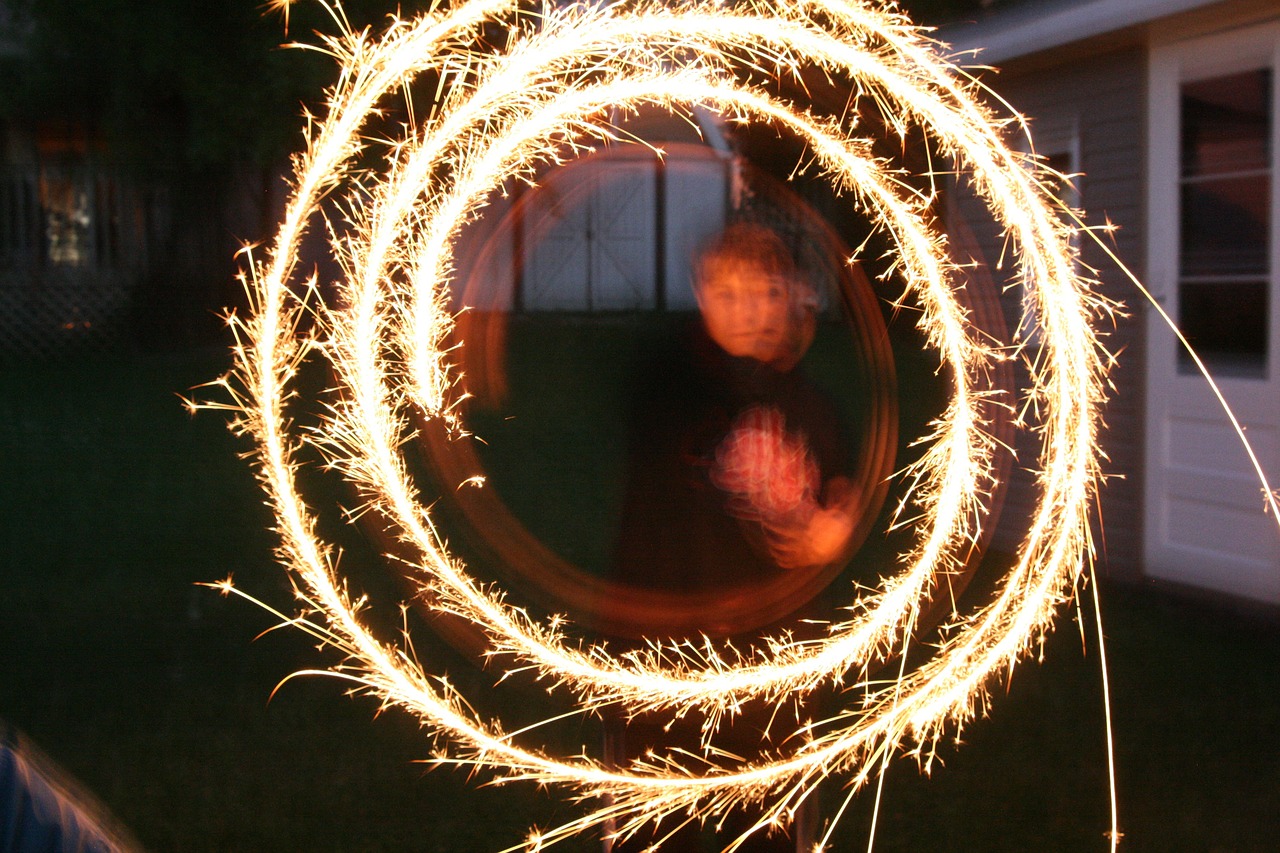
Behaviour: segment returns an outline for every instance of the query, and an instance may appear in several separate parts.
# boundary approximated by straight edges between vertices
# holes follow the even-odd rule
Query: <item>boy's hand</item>
[[[807,521],[784,525],[766,526],[766,540],[772,557],[779,567],[786,569],[795,569],[832,563],[843,557],[854,530],[854,517],[847,507],[838,505],[818,510],[811,515]]]

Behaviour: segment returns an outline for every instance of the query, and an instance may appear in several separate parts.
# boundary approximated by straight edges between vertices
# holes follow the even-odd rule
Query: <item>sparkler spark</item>
[[[560,785],[598,807],[578,821],[535,837],[539,847],[610,820],[622,836],[661,818],[709,820],[746,804],[762,808],[762,823],[787,823],[819,779],[834,772],[861,786],[899,749],[927,764],[937,740],[981,711],[988,681],[1011,668],[1050,627],[1055,609],[1072,596],[1092,552],[1087,518],[1097,479],[1096,439],[1108,358],[1091,325],[1111,309],[1077,272],[1069,225],[1059,218],[1039,164],[1005,146],[999,124],[977,99],[974,82],[938,56],[935,46],[898,14],[858,0],[634,2],[519,13],[515,0],[473,0],[408,21],[394,20],[381,35],[347,31],[325,41],[342,70],[296,164],[294,189],[279,231],[261,257],[245,254],[252,315],[234,319],[236,370],[224,384],[255,447],[259,475],[278,520],[281,560],[294,578],[306,614],[295,621],[347,655],[334,671],[420,718],[442,743],[438,761],[490,768],[501,779]],[[717,645],[660,643],[624,656],[570,640],[559,617],[543,624],[475,578],[446,546],[400,455],[413,415],[437,418],[460,431],[461,384],[447,353],[454,240],[506,181],[534,181],[538,168],[622,139],[608,112],[645,106],[711,108],[733,121],[769,122],[799,137],[836,187],[890,235],[904,292],[921,307],[919,327],[947,370],[951,402],[932,429],[926,454],[906,475],[923,521],[900,570],[855,602],[820,642],[797,643],[778,635],[748,653]],[[955,613],[932,657],[888,683],[871,682],[870,668],[906,652],[918,615],[982,532],[982,498],[994,474],[982,379],[1011,352],[977,333],[957,297],[962,282],[930,209],[934,197],[914,189],[855,132],[855,117],[823,116],[772,93],[744,68],[782,80],[808,66],[845,81],[901,132],[917,125],[969,181],[1007,234],[1042,329],[1028,401],[1040,410],[1039,502],[1016,560],[991,601],[972,613]],[[675,750],[618,768],[587,757],[558,757],[524,745],[497,720],[482,718],[448,682],[431,677],[409,647],[383,641],[367,626],[296,483],[302,443],[313,440],[414,554],[412,570],[431,606],[480,626],[492,657],[573,693],[583,714],[612,704],[627,713],[665,712],[704,720],[705,753],[697,763]],[[719,722],[744,706],[856,683],[858,700],[823,725],[802,728],[776,748],[739,762],[717,755],[709,745]],[[383,102],[417,79],[438,81],[439,100],[387,153],[383,170],[369,168],[367,133]],[[332,252],[344,273],[335,298],[321,300],[314,285],[299,281],[299,243],[329,197],[340,197],[347,224],[333,228]],[[291,386],[304,360],[326,359],[343,388],[312,437],[299,437],[290,429]],[[496,27],[508,35],[500,50],[483,40]]]

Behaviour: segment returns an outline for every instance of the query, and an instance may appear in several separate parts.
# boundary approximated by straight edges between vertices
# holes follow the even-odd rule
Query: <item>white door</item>
[[[1153,291],[1205,360],[1242,424],[1273,486],[1280,487],[1280,219],[1280,182],[1275,161],[1280,139],[1277,74],[1280,63],[1280,23],[1154,46],[1149,81],[1148,278]],[[1145,572],[1149,576],[1262,601],[1280,603],[1280,526],[1265,511],[1260,483],[1207,384],[1154,311],[1149,311],[1144,544]]]
[[[554,171],[536,189],[525,218],[526,265],[523,276],[523,308],[535,311],[594,311],[650,309],[655,305],[656,186],[657,160],[646,152],[636,156],[611,156],[586,159]]]
[[[687,145],[666,158],[665,192],[666,200],[665,233],[665,304],[669,311],[695,311],[697,306],[692,284],[692,262],[698,250],[709,237],[724,228],[731,205],[731,163],[724,155],[709,147],[697,150]]]

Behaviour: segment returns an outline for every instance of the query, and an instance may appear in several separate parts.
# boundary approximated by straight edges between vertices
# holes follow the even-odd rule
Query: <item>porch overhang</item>
[[[958,23],[942,28],[937,35],[963,62],[968,56],[983,64],[1001,64],[1045,51],[1146,25],[1158,20],[1213,5],[1221,0],[1057,0],[1050,3],[1028,3],[975,22]]]

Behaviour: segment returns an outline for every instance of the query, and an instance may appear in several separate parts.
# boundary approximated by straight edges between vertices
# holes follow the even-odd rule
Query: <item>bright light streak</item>
[[[381,36],[346,31],[324,45],[342,63],[339,80],[297,163],[293,193],[279,231],[262,259],[246,261],[253,314],[235,320],[237,369],[225,383],[256,446],[259,473],[277,517],[283,562],[295,579],[309,617],[305,624],[348,656],[333,671],[422,719],[443,744],[437,760],[489,767],[502,778],[559,784],[600,807],[580,820],[537,837],[543,845],[611,819],[622,834],[662,817],[711,819],[741,805],[758,804],[768,820],[787,822],[818,780],[834,772],[862,785],[900,748],[928,763],[938,739],[973,718],[986,703],[986,684],[1009,670],[1050,627],[1056,607],[1072,596],[1091,554],[1087,517],[1099,473],[1095,449],[1108,355],[1099,347],[1091,323],[1110,308],[1076,272],[1074,249],[1037,164],[1005,146],[999,125],[974,96],[975,85],[903,18],[870,4],[832,0],[724,5],[697,1],[551,9],[532,19],[509,0],[477,0],[389,26]],[[716,644],[653,643],[646,652],[624,656],[568,641],[560,619],[544,625],[474,578],[444,544],[400,457],[412,413],[443,419],[456,430],[463,378],[453,374],[445,344],[452,325],[448,297],[454,240],[507,180],[533,181],[537,168],[619,140],[608,110],[648,104],[673,109],[707,106],[734,120],[772,122],[801,138],[834,184],[881,225],[896,246],[901,286],[922,308],[919,327],[947,370],[951,397],[921,460],[907,475],[920,516],[916,544],[879,589],[856,600],[820,642],[798,643],[779,635],[749,654]],[[450,685],[429,675],[409,649],[377,638],[365,623],[295,482],[299,449],[314,440],[416,555],[415,575],[432,605],[480,625],[502,667],[533,670],[576,697],[584,713],[607,704],[700,717],[709,740],[721,719],[750,702],[774,702],[830,684],[857,684],[856,701],[821,728],[806,729],[741,764],[708,753],[700,763],[673,751],[622,768],[524,747],[495,720],[481,718]],[[973,330],[957,297],[959,278],[929,208],[934,198],[912,190],[842,118],[819,116],[734,76],[745,62],[779,79],[812,65],[858,89],[900,131],[919,125],[970,183],[1003,227],[1037,310],[1041,344],[1029,396],[1041,412],[1040,500],[1015,562],[990,602],[974,613],[956,613],[933,657],[886,685],[870,681],[870,668],[905,651],[918,615],[982,531],[982,499],[994,476],[981,379],[1011,352]],[[368,126],[383,101],[420,77],[440,80],[440,101],[389,152],[382,172],[365,167]],[[331,248],[344,273],[337,298],[325,301],[296,280],[300,240],[330,194],[340,198],[348,226]],[[298,367],[310,356],[328,359],[343,387],[316,436],[293,436],[287,408]],[[511,43],[503,50],[479,46],[485,24],[505,26]]]

